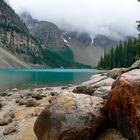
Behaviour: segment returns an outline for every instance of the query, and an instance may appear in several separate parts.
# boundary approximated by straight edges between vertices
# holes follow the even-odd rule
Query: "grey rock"
[[[96,86],[95,88],[90,86],[78,86],[72,91],[75,93],[80,93],[81,95],[81,93],[89,95],[93,95],[93,93],[97,90]]]
[[[36,98],[34,99],[38,100],[42,99],[42,97],[41,93],[34,93],[33,95],[32,93],[32,98]]]
[[[1,92],[0,95],[2,97],[7,96],[8,93],[6,92]]]
[[[17,103],[20,105],[26,105],[27,101],[28,100],[20,98],[16,100],[16,104]]]
[[[12,122],[12,119],[9,117],[10,118],[6,118],[0,119],[0,126],[2,126],[7,125]]]
[[[4,129],[3,134],[4,135],[8,135],[17,131],[17,129],[15,123],[14,123],[12,124],[11,124]]]
[[[102,97],[103,99],[107,99],[110,91],[111,90],[111,86],[105,86],[98,88],[93,94],[93,96]]]
[[[29,107],[35,107],[39,105],[41,103],[37,102],[37,100],[33,98],[29,98],[26,103],[26,106]]]
[[[137,60],[134,64],[133,63],[131,67],[133,68],[138,67],[136,68],[140,68],[140,60]]]

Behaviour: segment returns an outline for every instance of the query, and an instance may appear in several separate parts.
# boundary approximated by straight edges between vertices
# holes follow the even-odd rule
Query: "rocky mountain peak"
[[[64,40],[63,36],[61,32],[58,27],[54,24],[50,22],[46,21],[39,21],[35,19],[28,13],[23,13],[21,16],[21,18],[25,23],[33,36],[37,38],[44,47],[50,47],[56,49],[63,49],[64,43],[65,43]]]
[[[116,47],[118,43],[118,41],[110,38],[104,35],[98,35],[94,38],[93,42],[98,46],[101,46],[99,47],[106,49],[104,50],[109,50],[113,47]]]
[[[75,32],[65,32],[64,36],[68,41],[70,38],[78,40],[80,42],[86,46],[89,46],[91,44],[92,40],[92,39],[88,33],[84,33],[83,31],[83,33]]]

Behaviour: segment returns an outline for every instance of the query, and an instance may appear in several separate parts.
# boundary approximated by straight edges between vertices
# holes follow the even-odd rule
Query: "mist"
[[[30,13],[33,17],[39,20],[46,20],[54,23],[60,27],[58,28],[64,29],[69,31],[73,31],[86,32],[93,36],[100,34],[106,35],[111,37],[114,38],[120,39],[127,36],[132,36],[136,37],[137,35],[136,25],[136,21],[140,19],[140,3],[135,0],[9,0],[9,2],[12,7],[17,13],[21,13],[25,11]]]

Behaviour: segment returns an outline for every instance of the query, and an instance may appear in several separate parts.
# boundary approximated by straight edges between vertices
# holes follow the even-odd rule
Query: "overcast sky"
[[[10,5],[14,8],[16,12],[20,13],[24,11],[28,11],[33,17],[38,19],[41,20],[47,20],[56,23],[59,27],[68,29],[69,30],[75,30],[84,31],[89,33],[92,35],[100,34],[104,34],[109,35],[115,37],[120,37],[120,34],[127,36],[127,35],[131,36],[132,35],[137,35],[136,26],[136,20],[140,20],[140,3],[135,0],[9,0]]]

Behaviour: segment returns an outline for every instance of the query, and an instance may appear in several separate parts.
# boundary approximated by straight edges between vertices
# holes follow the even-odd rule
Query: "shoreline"
[[[108,140],[108,134],[110,137],[110,139],[121,140],[128,140],[123,135],[122,131],[113,126],[111,121],[106,114],[114,112],[112,105],[107,102],[111,99],[110,93],[113,97],[112,91],[116,94],[115,98],[117,103],[122,100],[118,100],[116,88],[121,88],[123,92],[123,87],[118,87],[117,83],[114,89],[114,85],[118,80],[124,84],[123,80],[121,81],[121,77],[127,77],[133,80],[133,78],[137,80],[140,70],[138,69],[127,69],[125,73],[123,69],[115,69],[105,74],[98,74],[91,76],[89,80],[84,82],[77,85],[73,85],[55,86],[31,87],[20,89],[15,88],[10,90],[1,91],[0,94],[0,140],[34,140],[41,139],[42,135],[44,135],[45,139],[49,139],[46,133],[49,133],[52,138],[59,136],[59,132],[60,133],[69,139],[71,136],[77,139],[77,134],[75,134],[75,128],[79,133],[78,138],[83,138],[81,134],[84,129],[85,138],[91,139],[89,134],[94,135],[93,140]],[[111,108],[112,112],[108,109],[106,113],[102,110],[106,109],[106,106]],[[66,130],[73,130],[70,135]],[[45,112],[48,115],[43,116]],[[105,122],[105,128],[102,128],[104,124]],[[60,125],[64,123],[66,125]],[[89,131],[86,131],[86,127]],[[45,125],[41,126],[43,125],[45,121]],[[92,130],[90,132],[89,128]]]
[[[55,94],[59,94],[62,92],[72,92],[75,86],[63,86],[51,87],[45,86],[47,87],[37,87],[35,88],[31,87],[27,89],[16,89],[1,91],[0,94],[0,104],[2,104],[2,108],[0,110],[0,124],[2,123],[3,117],[6,114],[12,112],[14,115],[15,116],[9,124],[7,125],[0,126],[0,140],[25,140],[25,136],[26,138],[26,140],[36,140],[36,138],[33,131],[33,126],[36,119],[40,112],[41,111],[49,104],[50,100],[51,100],[54,98]],[[4,135],[3,133],[4,129],[6,129],[8,125],[16,125],[16,132],[12,133],[8,135]],[[25,101],[34,96],[37,100],[38,97],[38,100],[33,101],[32,105],[28,107],[24,101],[20,100],[22,101],[19,103],[17,103],[20,98],[25,99]],[[37,102],[40,105],[36,105]],[[36,94],[36,98],[35,96]]]

